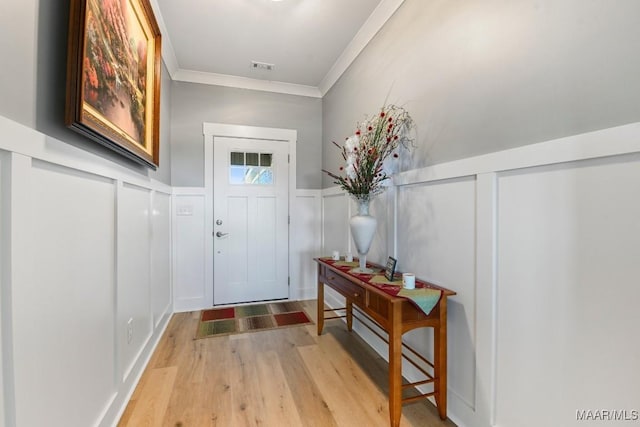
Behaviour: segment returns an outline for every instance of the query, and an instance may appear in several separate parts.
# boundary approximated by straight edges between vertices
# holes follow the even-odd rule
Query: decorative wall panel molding
[[[169,216],[171,188],[113,163],[0,117],[0,237],[0,293],[2,297],[2,384],[5,419],[12,425],[47,425],[58,426],[115,425],[126,404],[173,311],[169,270],[171,232]]]
[[[449,416],[458,426],[571,425],[576,419],[576,410],[606,407],[631,408],[640,398],[636,384],[640,381],[632,354],[640,354],[640,343],[629,339],[640,319],[634,302],[640,299],[637,286],[640,232],[640,203],[635,195],[640,194],[640,122],[401,173],[394,178],[396,196],[388,199],[386,232],[378,231],[373,244],[399,259],[398,269],[410,271],[458,292],[449,303]],[[349,199],[337,188],[323,190],[323,254],[350,247],[344,240],[351,208]],[[429,355],[430,330],[409,332],[404,339]],[[386,346],[365,328],[354,323],[354,329],[385,358]],[[584,387],[584,378],[596,375],[605,388]],[[341,307],[340,297],[328,292],[327,302]],[[404,372],[409,380],[419,379],[408,366]],[[387,255],[380,250],[373,261],[382,262]],[[561,390],[565,398],[548,390]]]

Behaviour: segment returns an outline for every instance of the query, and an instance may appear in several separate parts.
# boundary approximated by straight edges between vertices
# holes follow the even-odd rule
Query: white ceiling
[[[177,80],[319,97],[323,96],[404,0],[150,0],[163,36],[163,58],[173,79]],[[272,71],[256,70],[251,67],[252,60],[276,65]]]

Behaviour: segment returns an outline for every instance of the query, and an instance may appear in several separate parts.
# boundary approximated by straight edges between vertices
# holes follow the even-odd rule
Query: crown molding
[[[162,58],[168,71],[170,76],[173,78],[174,74],[179,70],[179,67],[176,55],[170,39],[169,34],[158,4],[156,0],[150,0],[150,4],[153,11],[162,36],[161,47]]]
[[[279,93],[317,98],[321,98],[322,95],[317,87],[274,81],[262,80],[230,75],[200,72],[198,71],[179,69],[172,77],[174,81],[179,81],[221,86]]]
[[[173,81],[179,81],[246,89],[279,93],[318,98],[322,98],[338,80],[360,53],[402,4],[405,0],[382,0],[362,26],[322,80],[318,87],[273,81],[262,80],[236,76],[187,70],[180,68],[164,21],[157,0],[149,0],[162,35],[162,58]]]
[[[383,0],[372,13],[336,61],[320,83],[319,89],[323,97],[326,94],[353,62],[361,52],[375,36],[378,32],[391,17],[399,7],[403,4],[404,0]]]

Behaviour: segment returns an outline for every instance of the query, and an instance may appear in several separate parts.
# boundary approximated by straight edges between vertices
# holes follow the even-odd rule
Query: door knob
[[[219,237],[223,237],[229,234],[230,233],[223,233],[219,231],[215,233],[215,236],[221,238]]]

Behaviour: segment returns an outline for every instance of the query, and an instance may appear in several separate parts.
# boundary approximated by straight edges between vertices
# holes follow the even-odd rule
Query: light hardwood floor
[[[318,337],[314,325],[293,327],[250,333],[194,340],[199,312],[174,314],[118,425],[136,427],[149,426],[186,427],[214,426],[225,427],[275,426],[344,427],[376,426],[385,427],[389,425],[387,394],[387,363],[354,333],[349,333],[341,320],[326,321],[323,335]],[[404,405],[401,426],[408,427],[456,426],[449,421],[441,421],[434,406],[428,401]],[[307,301],[304,308],[315,318],[315,301]]]

